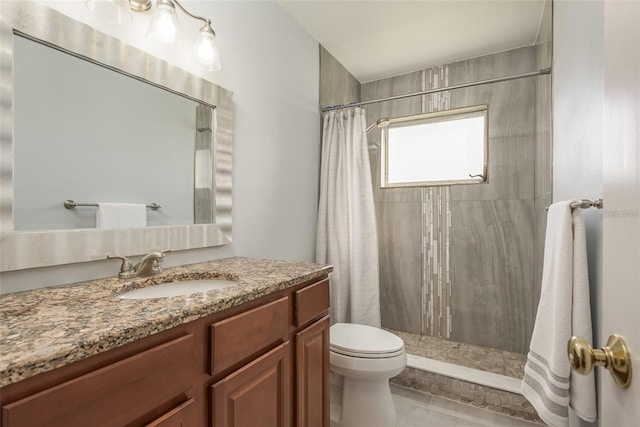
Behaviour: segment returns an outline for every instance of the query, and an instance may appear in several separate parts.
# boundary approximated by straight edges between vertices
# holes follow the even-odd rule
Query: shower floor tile
[[[441,361],[517,378],[523,378],[526,355],[451,341],[441,338],[389,330],[404,340],[407,353]]]

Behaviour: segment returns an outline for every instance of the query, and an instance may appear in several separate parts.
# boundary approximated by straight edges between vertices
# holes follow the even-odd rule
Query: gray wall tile
[[[475,58],[470,59],[449,64],[449,81],[451,85],[473,82],[499,77],[523,73],[537,70],[536,55],[536,47],[530,46]]]
[[[324,47],[320,45],[320,105],[323,107],[340,104],[344,104],[356,101],[360,101],[360,82],[341,65]]]
[[[421,333],[422,310],[421,283],[422,268],[421,251],[422,236],[421,213],[421,205],[418,201],[408,203],[376,203],[376,212],[378,228],[380,271],[381,318],[383,327],[416,333]]]
[[[528,350],[534,317],[531,304],[532,294],[534,248],[533,241],[533,199],[525,200],[458,201],[452,202],[451,247],[452,300],[451,304],[453,328],[451,335],[451,340],[522,353]]]

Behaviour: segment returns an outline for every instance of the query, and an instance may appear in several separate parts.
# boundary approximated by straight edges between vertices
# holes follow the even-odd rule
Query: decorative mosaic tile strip
[[[421,210],[422,214],[421,223],[421,294],[422,301],[421,308],[421,331],[431,330],[433,329],[431,312],[431,305],[430,292],[427,286],[430,267],[429,263],[427,261],[429,248],[427,244],[427,238],[431,221],[430,211],[426,209],[427,199],[426,189],[423,186],[421,193]]]
[[[450,186],[440,186],[438,187],[422,187],[422,203],[423,233],[422,262],[423,270],[422,279],[423,309],[422,330],[425,335],[450,338],[451,330],[451,319],[449,303],[451,296],[449,235],[451,223],[450,202]],[[449,77],[448,65],[422,70],[422,90],[447,86]],[[450,108],[450,93],[446,91],[422,96],[422,113],[445,110]]]

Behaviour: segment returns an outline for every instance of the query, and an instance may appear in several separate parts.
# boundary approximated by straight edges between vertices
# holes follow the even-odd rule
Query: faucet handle
[[[139,261],[148,260],[146,259],[151,259],[156,262],[162,262],[164,259],[166,253],[171,252],[170,248],[165,250],[163,250],[151,252],[139,258]]]
[[[120,269],[119,278],[127,278],[132,277],[133,273],[133,265],[129,259],[123,256],[116,255],[112,256],[108,254],[106,258],[109,259],[118,259],[122,260],[121,268]]]

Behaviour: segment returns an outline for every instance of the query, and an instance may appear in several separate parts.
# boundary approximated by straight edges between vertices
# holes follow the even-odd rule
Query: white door
[[[618,334],[624,337],[632,356],[633,379],[629,389],[620,389],[605,369],[600,371],[600,427],[640,426],[640,0],[613,1],[605,0],[604,19],[605,104],[604,111],[603,164],[604,186],[603,233],[602,323],[600,332],[603,342],[595,343],[598,347],[604,346],[609,335]]]

